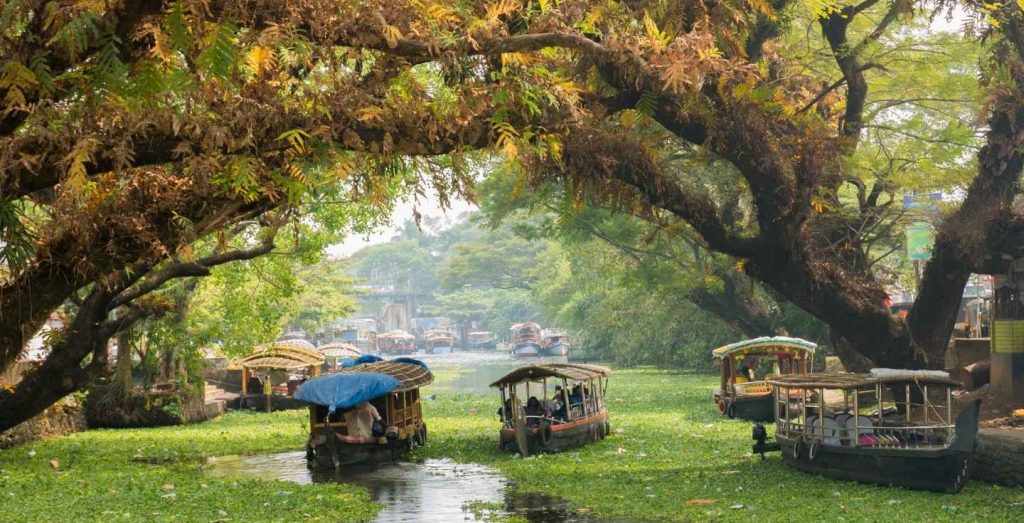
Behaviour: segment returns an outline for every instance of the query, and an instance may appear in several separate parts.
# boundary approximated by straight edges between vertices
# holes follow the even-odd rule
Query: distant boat
[[[537,357],[541,355],[542,345],[540,335],[541,329],[538,324],[530,322],[523,322],[512,326],[512,356],[517,358],[530,357]]]
[[[383,354],[395,354],[404,355],[413,354],[416,350],[414,336],[403,330],[393,330],[377,336],[377,343],[379,351]]]
[[[497,344],[494,333],[485,331],[472,331],[468,333],[468,348],[473,349],[497,349]]]
[[[555,329],[545,329],[542,332],[542,340],[543,354],[546,356],[568,356],[571,348],[571,344],[568,335],[563,331]]]
[[[426,351],[432,354],[452,354],[454,338],[450,332],[442,330],[432,330],[427,332],[423,335],[426,341]]]

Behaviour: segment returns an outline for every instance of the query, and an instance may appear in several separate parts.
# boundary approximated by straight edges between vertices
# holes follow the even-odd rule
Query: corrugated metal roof
[[[412,390],[426,385],[432,382],[434,378],[430,370],[422,366],[410,363],[387,361],[360,365],[343,370],[338,373],[372,372],[386,374],[398,379],[401,383],[399,387],[392,390],[397,391]]]

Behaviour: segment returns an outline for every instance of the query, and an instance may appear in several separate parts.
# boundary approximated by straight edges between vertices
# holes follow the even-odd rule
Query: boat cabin
[[[309,404],[310,433],[307,445],[307,459],[322,469],[382,458],[394,459],[401,452],[426,443],[427,428],[422,416],[420,388],[432,382],[434,376],[423,362],[409,358],[397,358],[393,360],[358,365],[308,381],[300,387],[295,397]]]
[[[542,347],[541,333],[541,329],[538,324],[531,322],[523,322],[511,326],[512,342],[512,355],[515,357],[533,357],[540,356]]]
[[[610,369],[604,366],[565,363],[520,366],[489,386],[499,389],[501,404],[497,412],[502,424],[499,433],[499,447],[503,450],[516,449],[523,456],[540,451],[557,451],[602,439],[611,431],[608,414],[605,408],[605,395]]]
[[[942,371],[874,369],[867,374],[827,373],[771,377],[768,381],[775,389],[774,397],[779,415],[776,425],[778,447],[787,463],[803,471],[869,483],[901,485],[907,488],[951,492],[958,492],[967,480],[973,454],[978,422],[978,401],[958,409],[951,391],[961,385]]]
[[[494,333],[487,331],[470,331],[468,334],[468,346],[472,349],[493,349],[497,347]]]
[[[325,358],[308,343],[296,339],[272,344],[255,347],[253,353],[236,361],[235,365],[241,370],[241,393],[239,399],[239,408],[255,408],[267,411],[296,408],[302,407],[293,398],[294,393],[301,384],[308,379],[319,375]]]
[[[403,330],[393,330],[377,336],[376,339],[378,351],[383,354],[397,354],[404,355],[413,354],[416,350],[415,341],[415,337]]]
[[[712,351],[713,357],[721,365],[720,384],[712,395],[719,412],[731,418],[739,418],[753,421],[768,422],[775,420],[772,398],[773,387],[765,378],[777,376],[806,374],[810,371],[817,344],[802,339],[776,336],[751,339],[716,348]]]
[[[449,354],[453,351],[454,337],[450,332],[443,330],[429,330],[424,335],[427,352],[433,354]]]

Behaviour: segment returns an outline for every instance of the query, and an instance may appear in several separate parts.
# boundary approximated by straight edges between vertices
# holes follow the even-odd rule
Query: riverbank
[[[863,485],[805,474],[785,466],[777,453],[763,461],[751,454],[750,423],[723,418],[713,407],[710,400],[715,378],[657,370],[617,370],[610,381],[607,403],[614,433],[605,440],[574,451],[522,459],[497,452],[497,420],[495,411],[499,403],[495,394],[437,392],[436,401],[427,402],[425,413],[433,435],[432,444],[419,453],[426,457],[450,457],[459,461],[491,465],[509,477],[517,490],[541,492],[568,499],[583,512],[603,518],[622,518],[658,521],[727,520],[860,520],[947,521],[978,520],[1006,521],[1016,518],[1024,504],[1024,490],[971,481],[961,494],[948,495]]]
[[[301,449],[307,434],[307,411],[276,412],[270,415],[237,412],[197,425],[141,429],[93,430],[59,438],[39,441],[0,451],[0,520],[16,522],[72,522],[145,521],[149,522],[272,521],[364,521],[374,516],[380,508],[362,488],[349,485],[296,485],[291,483],[209,477],[202,472],[203,459],[209,456],[262,453]]]

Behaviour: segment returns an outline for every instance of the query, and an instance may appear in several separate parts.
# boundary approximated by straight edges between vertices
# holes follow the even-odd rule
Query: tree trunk
[[[105,370],[107,361],[106,347],[110,336],[101,326],[106,319],[108,305],[111,297],[104,292],[94,292],[83,304],[62,341],[55,344],[46,360],[38,367],[29,373],[9,392],[0,392],[0,432],[9,429],[37,415],[67,395],[81,389],[90,380]],[[83,367],[83,363],[91,354],[93,360]]]

